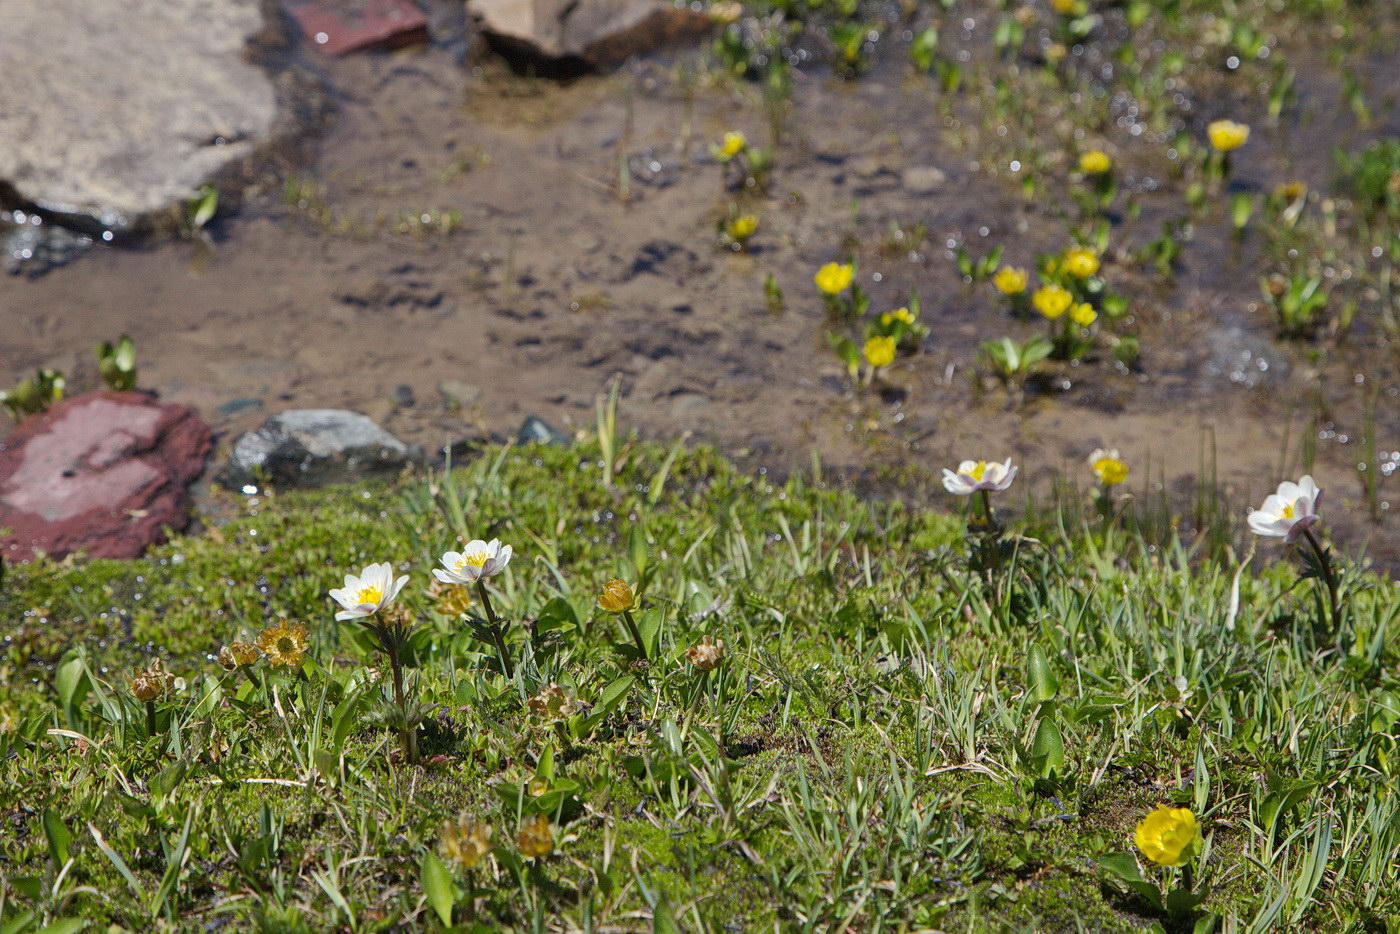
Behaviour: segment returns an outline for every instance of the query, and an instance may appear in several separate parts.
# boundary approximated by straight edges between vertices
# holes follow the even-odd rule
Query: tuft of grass
[[[714,451],[640,442],[611,433],[608,446],[494,448],[453,474],[240,501],[240,515],[202,537],[177,539],[138,561],[42,562],[10,568],[0,602],[7,629],[0,664],[0,914],[9,932],[106,926],[278,930],[460,930],[1137,930],[1178,925],[1099,872],[1097,859],[1129,848],[1135,822],[1162,802],[1195,809],[1208,840],[1196,874],[1220,930],[1384,930],[1400,909],[1396,891],[1400,596],[1392,582],[1347,569],[1349,611],[1342,632],[1324,630],[1288,562],[1237,564],[1223,546],[1202,559],[1155,518],[1149,532],[1060,504],[1049,518],[1028,517],[993,571],[970,572],[961,519],[829,489],[818,474],[774,480],[741,472]],[[412,576],[400,599],[418,620],[405,653],[420,709],[420,767],[398,759],[386,723],[387,676],[355,626],[334,623],[326,591],[346,572],[385,558]],[[517,555],[491,591],[520,663],[507,679],[487,647],[426,593],[429,568],[459,533],[511,542]],[[223,671],[213,659],[220,646],[283,618],[307,624],[312,645],[301,668]],[[649,665],[624,650],[633,637],[594,597],[613,576],[636,585]],[[492,828],[493,855],[468,869],[440,845],[441,828],[462,813]],[[149,726],[125,680],[154,657],[180,678]],[[529,859],[516,850],[516,834],[542,814],[554,851]],[[684,654],[705,635],[725,642],[725,660],[702,673]],[[578,709],[549,720],[528,702],[553,685]]]

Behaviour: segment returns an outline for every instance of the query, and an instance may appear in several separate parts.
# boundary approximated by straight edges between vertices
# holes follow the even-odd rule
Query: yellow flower
[[[490,841],[493,832],[490,826],[470,818],[463,812],[456,820],[445,825],[440,832],[440,848],[446,860],[462,869],[472,869],[491,851]]]
[[[598,598],[598,605],[604,610],[611,613],[620,613],[632,609],[635,604],[635,596],[631,586],[621,579],[614,579],[607,582]]]
[[[1052,8],[1056,13],[1067,16],[1075,13],[1079,6],[1079,0],[1050,0],[1050,4]]]
[[[819,290],[828,295],[834,296],[846,290],[853,283],[854,271],[852,265],[832,262],[821,267],[816,274],[814,281]]]
[[[518,831],[516,842],[520,853],[528,858],[539,858],[549,855],[554,849],[553,833],[548,817],[543,814],[538,814]]]
[[[1004,266],[997,271],[993,278],[993,283],[998,290],[1008,296],[1024,293],[1028,285],[1028,274],[1024,269],[1008,266]]]
[[[916,319],[913,313],[911,313],[907,307],[902,307],[898,309],[881,315],[880,322],[882,326],[888,327],[896,321],[902,322],[907,325],[913,325]]]
[[[881,337],[877,336],[867,340],[863,348],[866,361],[873,367],[886,367],[893,363],[895,358],[896,342],[893,337]]]
[[[1107,487],[1125,482],[1129,474],[1129,467],[1120,457],[1119,452],[1115,449],[1098,449],[1091,454],[1088,460],[1090,468],[1100,482]]]
[[[1306,197],[1308,190],[1307,185],[1301,181],[1297,180],[1281,184],[1275,188],[1275,194],[1287,202],[1296,202]]]
[[[160,659],[153,659],[149,667],[133,676],[129,682],[130,691],[137,700],[143,702],[151,702],[163,696],[174,687],[175,676],[166,671]]]
[[[704,671],[715,670],[726,655],[724,640],[715,641],[712,636],[703,636],[698,644],[686,650],[684,654],[688,661],[699,670]]]
[[[294,666],[300,664],[308,646],[306,626],[299,624],[293,626],[284,620],[277,625],[265,629],[256,637],[256,644],[273,666]]]
[[[1073,297],[1069,291],[1060,286],[1051,284],[1042,287],[1033,292],[1032,303],[1036,310],[1048,319],[1054,320],[1065,314],[1073,303]]]
[[[1207,128],[1207,132],[1211,146],[1221,152],[1229,152],[1245,144],[1250,134],[1250,127],[1246,125],[1229,120],[1222,119],[1211,122]]]
[[[717,151],[720,157],[726,161],[735,157],[747,148],[747,142],[745,134],[741,131],[732,131],[726,133]]]
[[[1143,854],[1154,862],[1164,866],[1181,866],[1188,862],[1201,849],[1202,839],[1199,825],[1191,810],[1184,808],[1177,809],[1161,806],[1147,815],[1137,827],[1134,834],[1134,841]]]
[[[1081,155],[1079,162],[1079,168],[1082,173],[1095,175],[1106,173],[1112,168],[1112,160],[1103,150],[1092,150]]]
[[[1082,247],[1076,247],[1067,250],[1062,259],[1060,267],[1063,271],[1076,278],[1085,279],[1095,274],[1100,269],[1100,261],[1093,251]]]
[[[735,218],[729,223],[728,230],[730,237],[737,241],[745,241],[754,234],[759,223],[759,218],[755,215],[742,215]]]
[[[259,657],[258,651],[253,645],[243,641],[234,641],[222,647],[218,654],[218,660],[221,666],[229,671],[253,665]]]
[[[1080,303],[1071,308],[1069,313],[1071,320],[1077,325],[1081,327],[1087,327],[1093,324],[1097,317],[1097,313],[1091,305],[1087,303]]]

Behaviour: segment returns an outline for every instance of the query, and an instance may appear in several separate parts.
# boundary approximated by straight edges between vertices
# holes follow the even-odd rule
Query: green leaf
[[[1031,646],[1027,657],[1028,679],[1031,699],[1040,704],[1055,697],[1058,691],[1058,682],[1048,657],[1042,647],[1036,644]]]
[[[430,850],[424,852],[420,868],[420,880],[425,896],[443,924],[449,926],[452,922],[452,914],[457,895],[456,886],[448,870],[434,852]]]
[[[41,929],[37,934],[74,934],[85,929],[89,925],[89,920],[79,919],[61,919],[53,922]]]
[[[50,855],[57,869],[61,869],[69,860],[72,838],[71,832],[56,812],[49,810],[44,810],[42,820]]]
[[[55,673],[53,683],[63,707],[68,708],[80,704],[88,689],[84,662],[81,657],[74,655],[61,662]]]
[[[616,708],[627,695],[636,680],[633,676],[624,676],[611,682],[603,688],[597,705],[602,712],[610,712]]]
[[[1063,740],[1060,729],[1052,717],[1046,716],[1041,718],[1034,737],[1031,750],[1032,762],[1042,778],[1053,772],[1063,769],[1065,762]]]

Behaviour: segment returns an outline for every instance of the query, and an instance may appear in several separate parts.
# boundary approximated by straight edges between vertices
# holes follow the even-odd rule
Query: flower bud
[[[228,671],[233,671],[239,668],[253,665],[259,658],[258,650],[251,644],[241,641],[234,641],[221,648],[218,654],[218,661],[223,668]]]
[[[631,586],[621,579],[613,579],[606,584],[598,597],[598,604],[603,610],[613,613],[620,613],[632,609],[635,605],[635,596]]]

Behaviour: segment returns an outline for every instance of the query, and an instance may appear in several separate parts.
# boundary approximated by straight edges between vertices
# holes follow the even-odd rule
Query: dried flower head
[[[635,595],[630,585],[621,579],[612,579],[605,584],[597,600],[599,607],[609,613],[621,613],[632,609],[635,605]]]
[[[139,672],[130,679],[129,687],[133,696],[140,702],[151,702],[163,696],[173,688],[175,681],[175,676],[166,671],[160,659],[153,659],[146,670]]]
[[[220,664],[226,671],[232,671],[255,664],[259,657],[258,649],[250,643],[236,640],[222,647],[217,656]]]
[[[685,657],[696,669],[703,671],[711,671],[717,668],[726,655],[724,640],[714,640],[712,636],[706,635],[701,638],[700,642],[685,651]]]
[[[276,625],[263,630],[256,638],[256,644],[273,666],[293,666],[300,663],[308,647],[307,631],[305,626],[300,624],[292,625],[284,620]]]
[[[528,704],[531,714],[538,718],[549,721],[559,720],[571,716],[579,710],[579,704],[568,695],[562,687],[556,683],[550,683],[535,696],[529,699]]]
[[[453,617],[466,614],[471,607],[472,599],[470,588],[465,585],[447,583],[434,579],[427,590],[427,594],[433,601],[436,610],[444,615]]]
[[[516,840],[517,846],[521,854],[528,858],[540,858],[548,855],[554,850],[554,834],[548,818],[545,814],[537,814],[520,828]]]
[[[483,858],[489,854],[491,847],[492,828],[488,825],[471,818],[464,812],[455,820],[445,825],[440,832],[440,848],[444,859],[462,869],[470,869],[478,865]]]

